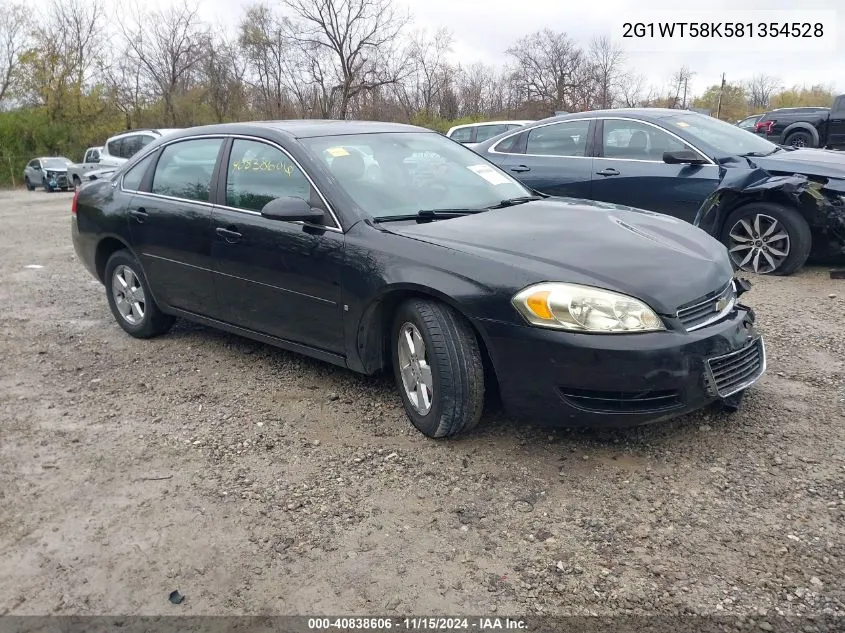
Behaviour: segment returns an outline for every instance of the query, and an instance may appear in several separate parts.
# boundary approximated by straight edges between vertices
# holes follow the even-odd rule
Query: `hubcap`
[[[132,325],[136,325],[143,320],[145,313],[145,295],[139,279],[132,269],[124,265],[119,265],[114,271],[112,278],[112,293],[118,310],[125,321]]]
[[[431,368],[427,361],[425,344],[419,331],[413,323],[404,323],[399,331],[398,350],[398,359],[403,386],[407,397],[414,409],[421,415],[425,415],[430,411],[433,397],[433,382]]]
[[[804,138],[799,136],[799,137],[792,139],[791,145],[794,147],[804,147],[806,146],[806,142]]]
[[[756,214],[753,219],[745,218],[738,221],[731,229],[729,233],[729,251],[731,259],[737,267],[743,270],[760,274],[766,274],[777,270],[788,256],[790,251],[790,242],[789,235],[775,218],[762,214]]]

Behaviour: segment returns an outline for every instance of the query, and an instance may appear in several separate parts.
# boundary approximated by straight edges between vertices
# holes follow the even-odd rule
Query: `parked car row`
[[[718,119],[689,111],[650,108],[595,111],[554,117],[529,124],[474,146],[474,151],[513,175],[529,188],[549,195],[588,199],[639,208],[697,223],[725,244],[735,268],[762,274],[791,274],[802,267],[812,252],[822,256],[842,256],[845,251],[845,155],[824,150],[785,148]],[[817,201],[793,195],[775,179],[799,174],[824,185]],[[702,214],[702,208],[731,178],[751,172],[754,185],[720,198],[718,211]]]
[[[59,189],[65,191],[79,186],[84,182],[98,179],[113,174],[117,168],[154,140],[176,130],[172,129],[145,129],[122,132],[109,138],[103,146],[90,147],[86,149],[81,163],[75,163],[64,157],[48,157],[32,159],[24,170],[24,181],[27,188],[31,191],[40,186],[49,192]]]

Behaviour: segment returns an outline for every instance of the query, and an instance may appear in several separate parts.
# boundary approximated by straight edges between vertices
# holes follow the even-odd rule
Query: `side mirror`
[[[707,161],[694,151],[687,149],[663,152],[663,161],[668,164],[691,164],[695,165],[700,164],[705,164]]]
[[[324,220],[324,211],[311,207],[307,201],[298,197],[281,197],[270,201],[261,209],[261,215],[266,218],[277,220],[294,222],[299,221],[317,224],[322,224]]]

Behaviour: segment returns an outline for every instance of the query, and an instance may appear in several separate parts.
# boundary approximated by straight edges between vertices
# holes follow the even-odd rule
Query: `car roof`
[[[674,116],[687,115],[695,115],[704,116],[691,110],[662,108],[621,108],[615,109],[597,110],[564,114],[543,119],[543,122],[549,122],[555,120],[565,120],[581,118],[624,117],[633,117],[648,120],[648,119],[657,120]]]
[[[262,130],[280,133],[293,138],[303,138],[358,134],[400,132],[423,132],[435,134],[437,133],[427,128],[404,124],[369,121],[333,120],[328,119],[298,119],[294,120],[278,120],[256,121],[208,125],[178,130],[175,136],[171,135],[170,139],[200,134],[236,134],[255,133]]]
[[[521,124],[523,125],[535,122],[535,120],[494,120],[490,121],[485,121],[472,123],[462,124],[454,126],[449,129],[450,132],[458,129],[488,125],[501,124]]]

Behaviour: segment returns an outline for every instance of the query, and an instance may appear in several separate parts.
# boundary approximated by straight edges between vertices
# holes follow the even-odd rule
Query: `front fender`
[[[811,124],[804,122],[796,122],[786,127],[781,136],[781,143],[784,144],[789,135],[796,131],[802,131],[810,133],[813,139],[813,143],[814,147],[818,147],[820,140],[818,130]]]

